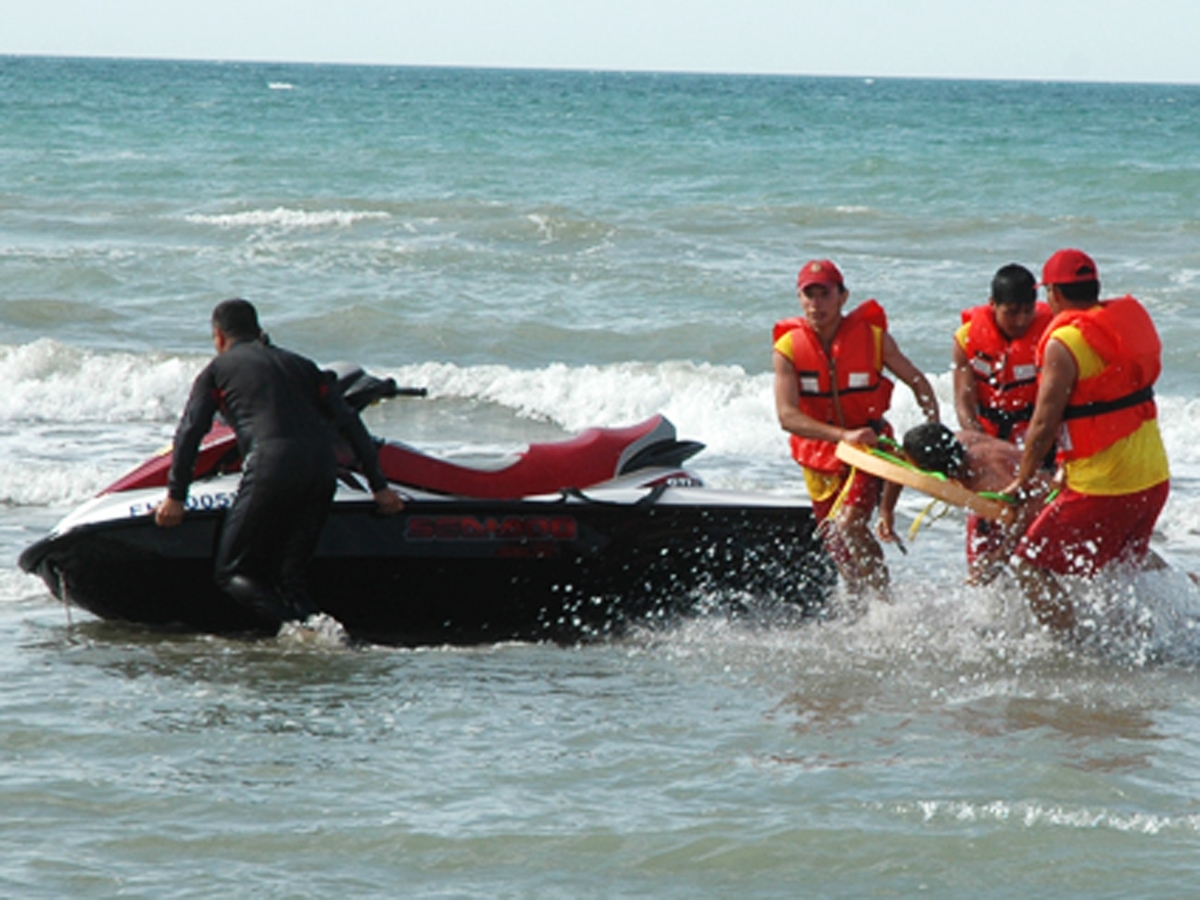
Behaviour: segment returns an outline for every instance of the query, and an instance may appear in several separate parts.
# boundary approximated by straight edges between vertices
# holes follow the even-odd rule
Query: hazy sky
[[[1200,0],[731,0],[165,0],[0,0],[0,54],[23,54],[547,68],[776,73],[872,76],[918,76],[1200,83]]]

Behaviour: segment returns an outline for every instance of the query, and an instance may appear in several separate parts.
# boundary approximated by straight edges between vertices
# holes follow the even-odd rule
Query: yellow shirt
[[[840,491],[845,481],[844,472],[826,473],[801,466],[810,498],[815,502],[827,501]],[[780,353],[790,361],[794,362],[794,346],[792,332],[788,331],[779,338],[774,345],[774,350]]]
[[[1168,461],[1156,418],[1145,422],[1136,431],[1090,457],[1066,461],[1065,465],[1066,483],[1070,489],[1083,494],[1114,496],[1134,493],[1148,489],[1170,479]],[[1056,329],[1051,337],[1060,341],[1072,354],[1077,365],[1079,379],[1095,376],[1106,367],[1103,359],[1089,346],[1076,326],[1068,325]]]
[[[789,360],[794,362],[794,350],[792,332],[788,331],[779,338],[774,345],[774,350],[779,352]]]
[[[970,328],[970,322],[966,322],[957,329],[954,336],[955,340],[962,349],[966,350],[966,343]]]

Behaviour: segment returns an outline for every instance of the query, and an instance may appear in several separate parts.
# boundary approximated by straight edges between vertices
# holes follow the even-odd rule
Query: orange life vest
[[[962,311],[962,321],[969,326],[965,335],[964,348],[975,381],[978,417],[986,433],[1005,440],[1012,440],[1027,427],[1037,397],[1037,350],[1042,334],[1054,315],[1047,304],[1038,302],[1030,329],[1021,337],[1010,341],[997,326],[991,303]]]
[[[1095,454],[1134,432],[1145,422],[1157,417],[1152,387],[1161,372],[1161,342],[1149,314],[1135,298],[1127,296],[1116,300],[1103,301],[1085,310],[1069,310],[1059,313],[1047,328],[1038,348],[1039,365],[1044,358],[1045,348],[1054,330],[1070,324],[1078,328],[1083,338],[1105,363],[1101,372],[1091,377],[1078,379],[1069,398],[1058,443],[1060,460],[1081,459]]]
[[[797,317],[780,321],[774,328],[774,341],[791,331],[793,346],[792,362],[796,371],[800,411],[819,421],[850,429],[870,425],[881,431],[884,426],[882,418],[890,404],[893,382],[883,374],[883,340],[887,326],[886,312],[875,300],[868,300],[844,316],[833,339],[831,354],[827,354],[818,336],[805,319]],[[800,464],[819,471],[836,472],[843,466],[836,456],[835,443],[790,435],[791,454]]]

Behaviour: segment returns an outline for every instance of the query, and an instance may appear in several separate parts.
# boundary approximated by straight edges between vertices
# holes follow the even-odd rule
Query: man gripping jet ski
[[[219,587],[270,624],[303,619],[319,610],[308,594],[306,572],[333,501],[337,470],[335,443],[338,431],[348,440],[367,478],[380,513],[391,514],[404,508],[400,496],[390,488],[380,467],[375,447],[356,411],[345,402],[331,374],[322,372],[310,359],[271,345],[261,330],[255,307],[244,299],[219,302],[212,314],[213,340],[217,355],[196,378],[175,436],[167,497],[155,508],[155,522],[163,528],[181,524],[199,446],[218,410],[235,433],[243,462],[241,481],[221,531],[216,553],[214,577]]]

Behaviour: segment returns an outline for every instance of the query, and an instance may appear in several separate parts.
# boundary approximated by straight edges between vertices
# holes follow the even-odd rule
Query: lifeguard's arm
[[[1078,376],[1078,366],[1073,355],[1061,341],[1052,338],[1047,343],[1033,415],[1026,436],[1021,462],[1013,482],[1005,488],[1005,492],[1019,497],[1024,494],[1055,442],[1073,388]]]
[[[976,584],[987,584],[995,578],[1012,555],[1019,541],[1029,526],[1041,511],[1054,485],[1052,477],[1043,470],[1037,473],[1026,483],[1022,498],[1017,504],[1013,518],[1004,525],[1004,534],[1000,541],[988,551],[979,555],[971,568],[969,581]]]
[[[801,437],[832,442],[844,441],[872,446],[877,442],[877,436],[872,428],[844,428],[817,420],[802,412],[799,407],[799,394],[794,366],[788,358],[778,351],[773,351],[774,393],[778,420],[783,430]]]
[[[893,337],[885,333],[883,343],[883,365],[911,389],[928,422],[940,422],[939,405],[932,386],[924,375],[900,350]]]
[[[953,341],[952,361],[953,386],[955,411],[961,429],[983,432],[983,428],[978,418],[978,398],[975,377],[964,349],[957,339]]]

